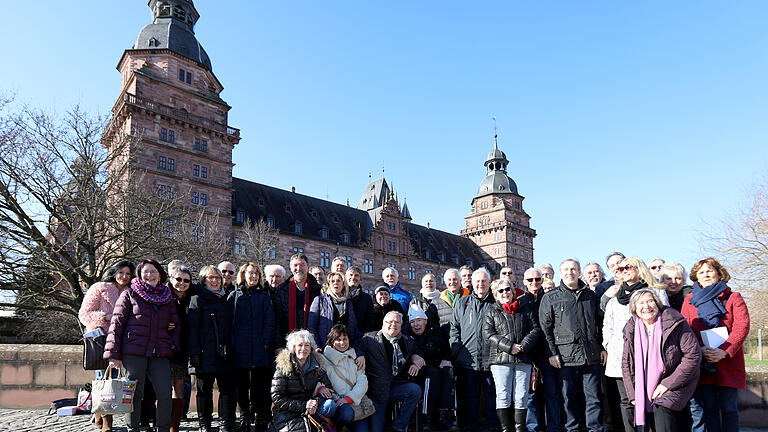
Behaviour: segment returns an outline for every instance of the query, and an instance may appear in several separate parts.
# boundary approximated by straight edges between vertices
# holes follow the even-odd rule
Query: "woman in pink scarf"
[[[628,395],[635,407],[634,424],[648,431],[673,432],[685,429],[687,411],[685,406],[694,393],[699,376],[701,357],[699,345],[695,335],[681,314],[675,310],[664,306],[657,294],[651,289],[644,288],[636,291],[630,296],[629,307],[632,317],[627,323],[624,329],[624,349],[622,359],[623,380]]]

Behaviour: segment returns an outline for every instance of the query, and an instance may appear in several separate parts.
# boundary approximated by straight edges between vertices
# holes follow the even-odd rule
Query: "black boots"
[[[514,420],[511,414],[511,408],[497,408],[496,411],[498,419],[501,425],[501,432],[514,432]]]
[[[514,409],[514,414],[515,432],[527,432],[527,409]],[[509,411],[513,410],[510,407]]]

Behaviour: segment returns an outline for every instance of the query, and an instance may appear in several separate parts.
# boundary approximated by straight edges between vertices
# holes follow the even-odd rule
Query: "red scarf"
[[[502,307],[506,313],[510,314],[514,314],[517,308],[519,303],[518,300],[520,296],[524,294],[525,293],[521,290],[516,288],[514,290],[516,296],[514,301],[511,303],[506,303],[502,304]]]
[[[297,287],[294,279],[291,279],[289,286],[289,322],[288,331],[289,333],[296,328],[296,293]],[[304,311],[302,329],[306,329],[310,305],[309,295],[310,297],[309,288],[309,279],[307,278],[304,285]]]

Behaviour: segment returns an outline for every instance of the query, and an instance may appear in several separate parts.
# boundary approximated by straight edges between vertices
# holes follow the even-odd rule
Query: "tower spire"
[[[494,148],[495,150],[498,149],[498,138],[497,127],[496,116],[493,116],[492,119],[493,119],[494,127]]]

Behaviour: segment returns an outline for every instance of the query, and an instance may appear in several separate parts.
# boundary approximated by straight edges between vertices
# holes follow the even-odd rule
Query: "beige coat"
[[[340,397],[348,397],[353,400],[353,404],[359,404],[362,398],[366,394],[368,387],[368,380],[363,370],[358,370],[355,362],[356,354],[353,348],[350,348],[346,351],[342,353],[330,346],[326,346],[323,355],[318,357],[332,384],[333,388]],[[347,381],[355,385],[350,387]]]

